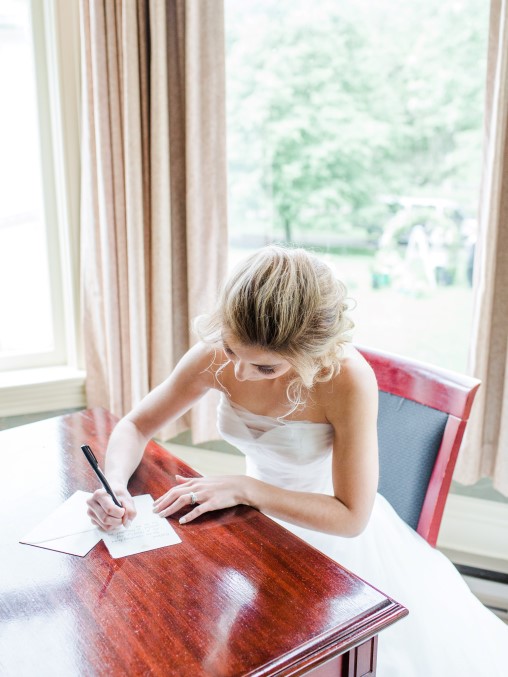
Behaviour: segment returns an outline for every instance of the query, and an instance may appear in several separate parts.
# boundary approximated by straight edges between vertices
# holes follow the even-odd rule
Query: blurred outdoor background
[[[463,0],[415,2],[408,0],[278,0],[225,0],[226,10],[230,263],[269,242],[290,242],[308,247],[330,261],[354,300],[355,340],[465,372],[470,340],[473,266],[480,175],[488,6],[483,0]],[[33,53],[28,0],[2,0],[0,7],[0,85],[10,106],[0,106],[0,293],[0,357],[11,365],[14,353],[51,350],[56,338],[50,314],[57,304],[50,291],[50,278],[57,265],[48,241],[42,199],[50,171],[43,171],[39,148],[49,141],[38,136],[35,66],[41,57]]]
[[[0,0],[0,84],[4,105],[0,105],[0,363],[19,353],[51,350],[54,342],[49,266],[43,201],[44,175],[41,164],[40,143],[48,143],[48,139],[40,139],[39,133],[36,86],[29,3],[22,0]]]
[[[268,242],[289,242],[307,247],[329,261],[348,288],[353,301],[354,341],[415,357],[455,370],[466,371],[471,327],[473,270],[481,160],[488,10],[488,4],[478,0],[416,3],[406,0],[279,1],[261,0],[226,0],[230,264]]]

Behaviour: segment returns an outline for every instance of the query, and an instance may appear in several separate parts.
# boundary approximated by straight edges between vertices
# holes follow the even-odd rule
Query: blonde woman
[[[349,342],[352,325],[347,316],[346,291],[326,264],[303,250],[270,246],[259,251],[238,266],[225,285],[214,313],[196,323],[202,340],[184,356],[171,375],[118,424],[111,437],[106,456],[106,473],[124,508],[117,507],[102,488],[89,499],[89,516],[101,529],[110,530],[135,518],[135,510],[127,485],[149,439],[168,422],[182,415],[211,388],[221,392],[217,423],[223,437],[247,455],[247,475],[193,478],[177,477],[177,484],[154,502],[154,511],[164,518],[189,505],[193,508],[179,521],[188,522],[209,511],[245,503],[265,513],[408,607],[411,615],[380,635],[378,675],[389,677],[438,677],[442,675],[506,675],[508,663],[508,628],[475,599],[451,563],[410,529],[377,492],[377,384],[371,368]]]

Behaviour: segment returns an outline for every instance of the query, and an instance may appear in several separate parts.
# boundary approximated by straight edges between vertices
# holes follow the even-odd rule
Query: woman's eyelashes
[[[255,365],[257,369],[260,373],[269,375],[270,374],[274,374],[276,370],[274,369],[276,368],[260,365]],[[235,353],[228,346],[224,345],[223,348],[225,353],[230,357],[235,356]]]

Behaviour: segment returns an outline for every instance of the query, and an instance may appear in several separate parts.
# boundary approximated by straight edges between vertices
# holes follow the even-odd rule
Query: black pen
[[[123,507],[111,488],[104,474],[100,468],[97,460],[94,454],[91,449],[88,445],[82,445],[81,448],[86,457],[103,486],[106,491],[111,497],[115,504],[119,507]]]

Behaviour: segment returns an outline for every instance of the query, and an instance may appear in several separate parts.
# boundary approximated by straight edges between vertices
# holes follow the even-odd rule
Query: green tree
[[[340,223],[351,221],[353,215],[371,202],[378,192],[371,164],[389,131],[388,127],[376,119],[372,111],[377,102],[376,81],[361,62],[364,41],[353,23],[333,14],[327,22],[303,26],[299,21],[289,31],[287,22],[273,34],[274,45],[265,64],[279,85],[265,94],[268,105],[263,127],[265,143],[265,188],[271,192],[277,220],[283,227],[287,241],[291,239],[291,227],[331,227],[340,231]]]
[[[228,81],[231,221],[272,223],[290,241],[295,231],[366,232],[373,219],[381,219],[382,196],[424,193],[452,197],[473,196],[480,158],[484,55],[486,38],[486,10],[479,0],[460,0],[445,5],[435,0],[421,3],[387,0],[296,2],[244,1],[227,3],[228,27]]]

